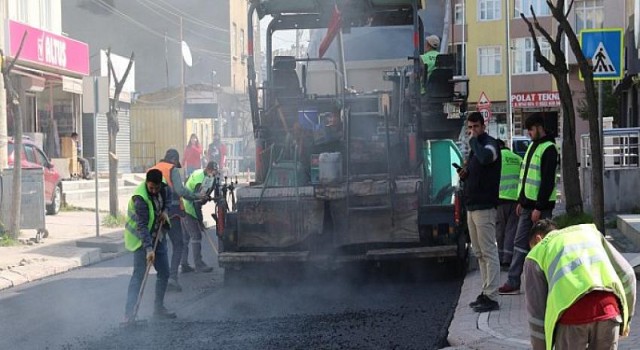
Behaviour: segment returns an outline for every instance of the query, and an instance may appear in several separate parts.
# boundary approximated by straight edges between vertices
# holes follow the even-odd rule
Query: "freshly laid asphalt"
[[[105,260],[125,253],[123,248],[122,229],[100,227],[100,237],[96,237],[95,222],[95,212],[74,211],[46,217],[46,226],[50,236],[38,243],[34,242],[35,230],[24,230],[19,238],[24,244],[7,247],[0,247],[0,290],[2,290]],[[528,317],[523,294],[518,295],[500,296],[500,310],[478,314],[467,306],[480,292],[481,280],[478,270],[472,270],[465,277],[456,311],[449,329],[448,341],[451,346],[446,349],[529,349]],[[619,349],[640,349],[640,322],[632,322],[631,336],[621,339]],[[635,266],[640,265],[640,253],[626,253],[625,257]],[[638,226],[640,216],[625,216],[624,221],[632,226]],[[614,237],[621,237],[626,243],[635,239],[626,239],[618,232]],[[502,272],[501,281],[506,280],[506,273]],[[638,250],[630,248],[633,252]]]

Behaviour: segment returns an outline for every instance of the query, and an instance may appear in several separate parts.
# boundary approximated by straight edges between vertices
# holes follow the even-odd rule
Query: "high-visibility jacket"
[[[141,197],[146,202],[149,212],[149,221],[147,224],[147,229],[150,234],[152,233],[153,227],[155,220],[155,213],[153,204],[146,187],[146,182],[144,182],[137,187],[128,204],[127,218],[124,232],[125,248],[130,251],[134,251],[142,246],[142,241],[137,232],[137,215],[135,211],[134,197],[137,196]]]
[[[547,141],[537,146],[530,160],[528,167],[528,171],[526,171],[527,163],[523,161],[520,172],[520,179],[518,187],[518,194],[521,194],[523,183],[524,181],[524,192],[525,198],[533,201],[537,201],[541,182],[541,170],[542,156],[547,148],[551,147],[555,147],[555,144],[549,141]],[[554,186],[549,201],[556,201],[556,186],[554,180]],[[527,150],[524,159],[529,159],[529,154],[533,146],[533,142]],[[525,170],[527,174],[526,179],[524,179]]]
[[[616,272],[602,243],[602,235],[593,224],[582,224],[551,232],[528,253],[527,259],[533,260],[545,274],[548,285],[548,292],[544,323],[546,349],[551,350],[553,345],[553,337],[556,324],[562,313],[582,297],[594,290],[605,290],[614,293],[620,302],[623,321],[621,329],[623,333],[629,326],[630,317],[628,304],[623,283]]]
[[[425,86],[426,86],[426,82],[434,69],[435,69],[435,65],[436,59],[439,54],[438,50],[433,50],[426,52],[420,56],[425,66],[424,78],[421,88],[421,92],[423,95],[426,91]]]
[[[174,186],[171,177],[171,173],[175,165],[164,161],[161,161],[148,170],[156,169],[162,172],[164,182],[168,185],[171,190],[171,201],[168,205],[175,207],[179,207],[181,211],[184,210],[183,204],[181,199],[174,190]]]
[[[518,187],[520,175],[520,169],[522,165],[522,158],[517,154],[506,148],[501,149],[501,156],[502,162],[499,195],[499,199],[516,201],[518,197]]]
[[[191,174],[185,185],[185,187],[191,191],[191,192],[195,192],[197,186],[203,183],[206,175],[204,169],[198,169]],[[182,198],[182,202],[186,213],[192,216],[193,218],[198,219],[198,217],[193,201],[185,200],[187,199]]]

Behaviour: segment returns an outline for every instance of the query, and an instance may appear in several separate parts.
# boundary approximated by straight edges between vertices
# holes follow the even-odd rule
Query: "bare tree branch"
[[[556,69],[552,63],[542,54],[540,45],[537,38],[534,28],[532,24],[526,16],[521,12],[521,17],[527,25],[531,36],[534,43],[534,55],[539,64],[548,72],[552,72]]]

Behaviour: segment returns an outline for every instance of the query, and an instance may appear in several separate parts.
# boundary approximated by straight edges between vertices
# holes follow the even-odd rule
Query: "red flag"
[[[319,57],[322,58],[328,49],[330,45],[341,28],[341,15],[337,5],[334,5],[334,9],[327,30],[327,32],[320,45],[319,50]]]

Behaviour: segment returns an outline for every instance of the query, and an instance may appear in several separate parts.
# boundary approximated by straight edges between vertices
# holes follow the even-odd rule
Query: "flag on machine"
[[[334,9],[327,29],[327,32],[320,45],[319,50],[319,57],[322,58],[328,49],[341,28],[342,17],[337,5],[334,5]]]

